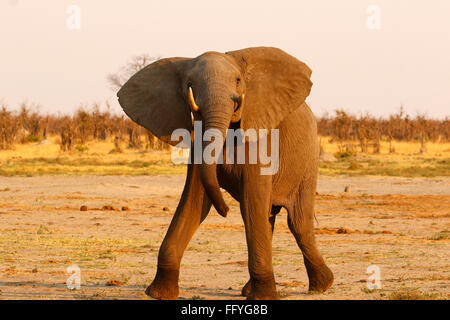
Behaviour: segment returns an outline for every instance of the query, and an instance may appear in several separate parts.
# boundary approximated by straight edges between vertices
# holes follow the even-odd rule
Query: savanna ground
[[[51,140],[38,144],[16,145],[14,149],[0,152],[0,299],[145,299],[144,290],[154,277],[158,250],[178,202],[184,183],[186,167],[172,165],[169,153],[126,150],[120,153],[110,153],[114,147],[112,143],[91,143],[70,153],[61,153],[57,144]],[[286,213],[283,209],[277,218],[273,243],[273,261],[278,290],[283,299],[450,299],[450,143],[429,144],[425,154],[419,154],[420,143],[396,143],[396,154],[388,154],[384,143],[379,155],[343,154],[335,162],[321,162],[316,209],[316,231],[319,247],[335,276],[335,283],[328,292],[321,294],[307,293],[308,280],[301,253],[287,227]],[[244,229],[237,202],[226,196],[231,209],[228,218],[221,218],[213,209],[192,240],[183,258],[180,279],[180,299],[241,299],[240,290],[248,279],[246,247]],[[66,286],[67,268],[72,265],[80,266],[81,273],[81,290],[69,290]],[[381,289],[369,290],[366,283],[369,275],[365,272],[370,265],[378,265],[381,271]],[[325,152],[336,153],[337,145],[325,143]],[[87,211],[79,210],[86,205]]]

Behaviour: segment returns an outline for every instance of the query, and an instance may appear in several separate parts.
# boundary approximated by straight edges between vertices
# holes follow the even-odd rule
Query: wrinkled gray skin
[[[145,292],[155,299],[176,299],[179,293],[178,280],[182,255],[195,231],[208,214],[212,204],[221,215],[226,216],[228,208],[223,199],[220,186],[239,202],[246,233],[250,279],[241,292],[249,299],[278,299],[272,265],[272,235],[276,215],[283,206],[288,212],[288,225],[302,252],[309,279],[309,291],[326,291],[333,283],[333,274],[326,265],[316,246],[313,227],[314,223],[314,203],[318,166],[318,148],[316,119],[305,102],[311,88],[310,69],[303,63],[279,49],[260,47],[224,53],[208,52],[196,58],[171,58],[158,61],[145,68],[132,77],[118,93],[119,101],[125,112],[135,121],[150,130],[166,142],[177,127],[192,130],[192,123],[189,100],[189,87],[192,87],[199,111],[193,113],[195,119],[203,121],[204,131],[211,128],[219,129],[225,138],[227,128],[279,129],[280,150],[279,155],[280,162],[278,172],[274,175],[260,175],[261,164],[189,164],[184,192],[159,252],[157,275]],[[238,102],[243,93],[246,97],[242,103]]]

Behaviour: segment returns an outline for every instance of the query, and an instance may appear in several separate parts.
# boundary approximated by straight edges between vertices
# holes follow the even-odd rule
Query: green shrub
[[[39,142],[40,142],[41,138],[38,136],[33,136],[31,135],[26,137],[26,141],[30,143]]]
[[[80,145],[76,145],[75,148],[75,150],[81,153],[84,153],[88,151],[89,150],[87,146],[79,144]]]

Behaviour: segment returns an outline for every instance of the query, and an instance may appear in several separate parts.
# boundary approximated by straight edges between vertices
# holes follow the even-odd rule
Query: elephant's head
[[[170,138],[173,131],[180,128],[192,130],[191,111],[195,118],[203,121],[204,130],[217,129],[226,137],[226,131],[232,122],[240,122],[241,129],[275,129],[282,119],[295,109],[301,106],[309,94],[312,84],[310,80],[311,71],[307,65],[279,49],[266,47],[258,47],[224,53],[208,52],[194,59],[184,58],[171,58],[159,60],[136,73],[118,92],[119,102],[128,116],[163,140],[171,143]],[[228,209],[223,199],[218,182],[215,164],[201,163],[201,180],[206,192],[216,209],[221,215],[226,216]],[[204,142],[204,147],[211,142]]]

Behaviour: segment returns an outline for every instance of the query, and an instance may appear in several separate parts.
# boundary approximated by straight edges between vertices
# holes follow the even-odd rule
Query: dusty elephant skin
[[[192,131],[191,111],[195,120],[201,120],[205,130],[218,129],[224,138],[228,128],[255,129],[279,129],[279,169],[275,175],[261,175],[262,163],[250,164],[248,160],[243,164],[190,164],[182,197],[160,249],[156,277],[145,293],[156,299],[176,299],[178,295],[178,278],[182,256],[193,234],[208,214],[212,204],[221,215],[226,216],[228,210],[219,187],[225,188],[239,203],[246,233],[250,279],[241,292],[249,299],[279,299],[275,284],[272,262],[272,236],[276,215],[283,206],[288,212],[288,226],[302,252],[309,279],[309,291],[326,291],[333,283],[333,274],[326,265],[316,246],[313,227],[314,219],[314,201],[317,179],[319,149],[318,145],[316,121],[305,101],[310,92],[312,84],[310,80],[311,71],[307,65],[279,49],[258,47],[224,53],[208,52],[196,58],[170,58],[155,62],[134,75],[118,92],[119,101],[125,112],[135,121],[163,139],[169,138],[174,130],[182,128]],[[210,144],[204,141],[203,149]]]

